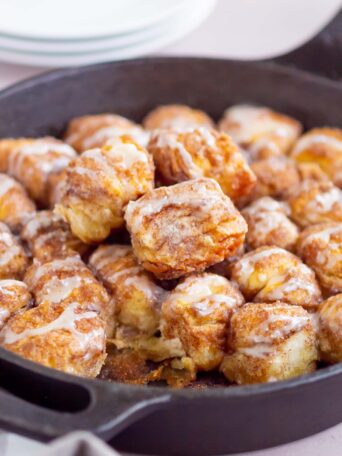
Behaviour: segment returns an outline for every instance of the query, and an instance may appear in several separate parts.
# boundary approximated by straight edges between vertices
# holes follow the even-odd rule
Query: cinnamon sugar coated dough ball
[[[257,161],[251,164],[251,168],[257,179],[255,188],[252,194],[252,199],[256,199],[263,196],[270,196],[276,198],[284,199],[288,197],[296,186],[300,183],[301,178],[295,161],[284,156],[276,156]]]
[[[167,339],[158,334],[160,327],[160,311],[162,302],[167,297],[167,292],[156,284],[154,277],[139,265],[130,246],[122,245],[104,245],[97,248],[89,260],[90,266],[96,275],[104,284],[115,302],[115,320],[117,324],[115,334],[110,342],[115,345],[118,350],[132,350],[144,358],[157,362],[173,358],[181,358],[185,356],[184,350],[178,338]]]
[[[79,152],[95,148],[104,146],[108,140],[112,140],[123,135],[128,135],[141,146],[145,147],[148,141],[148,133],[143,130],[138,124],[124,117],[114,114],[105,113],[105,114],[88,115],[75,118],[70,121],[68,125],[67,130],[64,136],[64,140]]]
[[[9,319],[12,316],[21,309],[28,308],[31,303],[31,296],[29,292],[28,288],[24,282],[11,279],[5,280],[0,280],[0,330]]]
[[[69,373],[86,377],[97,377],[106,357],[105,350],[105,332],[102,320],[95,311],[85,311],[83,307],[75,303],[67,305],[57,304],[52,306],[46,301],[31,309],[18,312],[0,332],[0,344],[5,348],[25,358],[43,365]]]
[[[11,232],[9,228],[5,224],[0,222],[0,279],[21,279],[23,275],[28,264],[28,260],[24,250],[21,244],[17,240]]]
[[[219,123],[219,129],[230,135],[239,145],[247,150],[252,160],[254,160],[285,154],[290,148],[302,132],[302,125],[296,120],[283,114],[277,112],[265,107],[260,107],[249,105],[236,105],[227,109]]]
[[[35,211],[35,204],[28,196],[26,191],[22,185],[10,176],[0,173],[0,220],[8,225],[12,230],[17,232],[34,213]]]
[[[124,223],[123,216],[124,208],[130,200],[135,200],[154,187],[154,167],[152,158],[145,149],[134,142],[128,137],[120,137],[100,149],[95,149],[84,152],[70,164],[67,170],[67,177],[61,203],[57,205],[55,210],[69,223],[73,234],[86,243],[97,243],[105,239],[113,229],[121,227]]]
[[[48,261],[58,257],[64,257],[69,255],[73,256],[77,252],[81,254],[86,252],[88,246],[84,244],[76,237],[72,234],[68,225],[60,216],[49,210],[37,212],[27,223],[21,233],[21,239],[27,243],[33,257],[43,261]]]
[[[329,363],[337,363],[342,361],[342,294],[338,294],[331,297],[321,304],[318,311],[319,321],[319,346],[321,359]]]
[[[315,272],[317,277],[321,284],[328,292],[333,293],[342,292],[342,223],[326,223],[316,225],[305,229],[300,235],[298,243],[298,253],[303,259]]]
[[[279,202],[269,197],[263,197],[248,206],[241,212],[248,225],[248,231],[246,239],[249,249],[253,250],[259,247],[274,245],[289,250],[293,250],[297,240],[299,232],[297,226],[288,219],[289,211],[288,206],[284,203]]]
[[[315,224],[326,222],[342,222],[342,193],[340,189],[336,187],[330,182],[303,181],[294,194],[290,197],[288,201],[291,212],[291,218],[303,228]]]
[[[213,120],[204,112],[200,110],[194,109],[184,105],[164,105],[156,108],[149,112],[143,120],[143,126],[148,130],[160,129],[185,130],[198,127],[213,128],[214,124]]]
[[[201,271],[214,264],[234,255],[244,241],[247,230],[247,224],[228,197],[224,195],[217,182],[211,179],[203,178],[192,180],[169,187],[162,187],[151,191],[135,202],[130,202],[126,211],[125,218],[131,235],[134,252],[144,268],[152,272],[160,279],[169,279],[176,278],[194,271]]]
[[[178,337],[181,341],[187,355],[193,359],[197,368],[201,370],[211,370],[217,368],[221,362],[224,354],[227,328],[233,311],[244,303],[243,297],[236,286],[223,277],[208,273],[203,273],[185,278],[169,295],[162,305],[162,334],[166,337],[171,338]]]
[[[180,132],[167,130],[158,130],[153,133],[147,149],[152,153],[160,179],[166,184],[172,184],[195,178],[206,177],[215,179],[220,185],[224,193],[231,197],[234,201],[249,194],[255,185],[255,178],[245,159],[231,139],[225,134],[203,128],[198,128],[191,131]]]
[[[18,148],[32,144],[35,140],[32,138],[5,138],[0,140],[0,172],[4,173],[8,172],[9,158],[12,151]]]
[[[322,171],[333,181],[336,186],[342,187],[342,129],[324,128],[316,128],[309,131],[299,138],[291,152],[291,157],[295,159],[298,163],[313,163],[319,166]]]
[[[114,317],[114,310],[115,302],[111,299],[101,283],[97,280],[83,262],[78,255],[76,255],[45,262],[35,261],[30,267],[25,275],[24,280],[35,299],[37,306],[47,301],[51,307],[59,305],[64,307],[75,303],[80,307],[87,311],[94,311],[100,315],[105,326],[108,337],[112,336],[115,324]]]
[[[49,176],[47,184],[47,191],[48,197],[47,195],[48,202],[47,206],[53,210],[56,205],[60,203],[64,194],[65,189],[67,180],[67,167],[58,173],[55,173]]]
[[[49,137],[31,140],[28,144],[24,144],[11,150],[8,160],[8,173],[22,183],[29,193],[30,197],[42,205],[48,205],[48,180],[49,176],[60,171],[65,168],[76,155],[76,152],[68,145],[57,139]]]
[[[232,266],[231,273],[231,278],[235,281],[246,298],[255,302],[273,302],[277,300],[309,309],[315,310],[322,299],[321,292],[316,280],[314,272],[307,266],[296,256],[281,248],[272,246],[265,246],[257,249],[246,254]]]
[[[241,384],[249,384],[284,380],[315,371],[317,358],[316,337],[310,314],[301,307],[293,306],[278,302],[280,303],[250,303],[237,310],[232,317],[228,337],[228,352],[221,365],[221,370],[228,380]]]
[[[138,263],[130,246],[120,245],[105,245],[97,248],[90,258],[89,264],[97,276],[104,284],[114,298],[115,302],[115,309],[116,321],[121,324],[129,326],[149,335],[153,335],[159,329],[160,312],[161,302],[165,298],[166,292],[156,284],[152,275],[144,270]]]

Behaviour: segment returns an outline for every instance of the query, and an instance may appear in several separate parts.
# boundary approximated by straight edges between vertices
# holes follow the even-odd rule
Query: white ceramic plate
[[[4,47],[0,48],[0,59],[9,62],[27,64],[37,66],[72,66],[81,65],[113,60],[125,59],[147,54],[156,50],[180,38],[198,26],[211,12],[217,0],[195,0],[192,2],[188,2],[187,8],[183,9],[181,14],[177,15],[177,18],[167,22],[160,33],[152,37],[129,46],[125,46],[114,49],[87,52],[63,53],[55,54],[47,52],[26,52],[11,50]],[[197,7],[194,8],[194,2]]]
[[[167,17],[155,24],[149,27],[129,33],[116,35],[104,38],[96,38],[84,40],[34,40],[6,35],[0,33],[0,48],[21,52],[38,53],[60,54],[106,51],[116,49],[120,47],[129,46],[159,37],[164,31],[165,27],[168,27],[173,22],[177,22],[180,15],[189,14],[190,8],[197,9],[198,0],[186,0],[181,8]]]
[[[182,8],[187,0],[99,0],[93,1],[83,0],[0,0],[1,5],[0,24],[0,32],[8,35],[39,39],[88,39],[94,37],[102,37],[122,33],[126,33],[153,25]]]
[[[206,21],[205,26],[200,28],[190,35],[184,38],[181,43],[176,43],[163,51],[170,55],[192,55],[217,57],[237,59],[262,59],[273,58],[291,51],[304,44],[315,36],[329,23],[342,7],[342,0],[221,0],[212,16]],[[312,57],[319,59],[320,55]],[[341,65],[341,62],[336,62],[336,65]]]

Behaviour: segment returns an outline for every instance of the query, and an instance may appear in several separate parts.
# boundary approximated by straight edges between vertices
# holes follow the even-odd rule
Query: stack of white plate
[[[217,0],[54,0],[0,0],[0,60],[11,62],[40,66],[62,66],[79,65],[135,57],[155,51],[188,33],[195,28],[209,15]]]

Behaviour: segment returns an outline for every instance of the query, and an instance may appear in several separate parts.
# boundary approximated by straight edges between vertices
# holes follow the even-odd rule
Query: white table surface
[[[226,57],[232,57],[232,47],[227,46],[225,16],[232,11],[229,0],[219,0],[217,6],[212,14],[199,28],[183,39],[161,50],[160,55],[200,55]],[[319,456],[325,455],[336,456],[342,455],[342,424],[308,438],[289,444],[270,449],[244,454],[246,456]],[[13,65],[0,62],[0,90],[16,82],[47,70],[43,68],[26,67],[19,65]],[[5,452],[2,456],[17,456],[21,454],[28,456],[35,456],[42,445],[11,434],[0,434],[0,442],[6,439]],[[312,7],[317,7],[319,1],[321,5],[326,3],[337,4],[336,0],[310,0]],[[271,26],[264,30],[265,34],[272,34],[274,31]],[[253,0],[238,0],[242,3],[247,3]],[[234,28],[234,20],[231,24]],[[243,47],[247,43],[242,43]],[[284,0],[276,0],[280,2]],[[292,2],[292,0],[285,1]]]

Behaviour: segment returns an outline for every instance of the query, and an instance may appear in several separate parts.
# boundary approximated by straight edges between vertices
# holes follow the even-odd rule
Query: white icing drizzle
[[[262,358],[267,356],[275,351],[275,347],[271,345],[267,344],[259,344],[249,347],[241,347],[236,350],[240,353],[245,354],[252,357],[258,358]]]
[[[24,234],[25,238],[30,239],[34,239],[37,235],[39,230],[49,227],[54,223],[59,223],[63,219],[58,215],[50,211],[41,211],[36,214],[27,224],[24,229]]]
[[[180,114],[170,118],[166,118],[160,123],[159,128],[163,128],[175,130],[181,132],[192,130],[198,127],[198,126],[202,126],[202,123],[196,122],[192,116],[188,116]]]
[[[207,146],[214,148],[216,147],[216,138],[212,132],[212,131],[207,128],[201,127],[197,127],[195,131],[198,131],[205,140]]]
[[[288,255],[288,252],[280,248],[276,247],[271,247],[265,249],[258,252],[253,252],[252,254],[248,254],[240,259],[237,263],[239,267],[239,274],[243,281],[248,281],[250,275],[254,273],[254,267],[257,262],[274,254],[284,255]]]
[[[123,135],[128,135],[135,141],[140,145],[144,147],[147,145],[149,137],[149,133],[145,131],[139,126],[106,126],[108,127],[103,127],[97,130],[90,136],[84,139],[83,144],[84,149],[92,148],[100,144],[105,144],[109,140],[119,137]]]
[[[194,309],[202,316],[208,316],[216,310],[220,308],[229,311],[240,303],[238,296],[230,295],[229,282],[224,277],[218,276],[208,275],[192,279],[185,280],[182,284],[178,285],[174,292],[169,296],[169,302],[176,302],[179,300],[190,305]],[[215,293],[211,290],[217,287],[224,287],[221,293]],[[225,290],[227,294],[224,293]]]
[[[93,170],[89,168],[87,168],[80,166],[72,166],[74,167],[70,168],[70,172],[73,174],[77,174],[81,176],[86,176],[91,180],[97,182],[95,181],[99,178],[97,170]]]
[[[27,285],[24,282],[12,279],[3,279],[5,280],[0,280],[0,293],[12,295],[16,295],[15,291],[9,289],[9,288],[18,287],[27,289]]]
[[[58,241],[65,241],[65,232],[63,236],[60,231],[58,232],[55,230],[50,232],[39,235],[37,239],[34,240],[34,246],[37,248],[42,248],[49,240],[54,239],[56,240],[57,233],[59,234],[59,238]],[[64,244],[61,248],[62,248],[66,247],[65,246]]]
[[[107,275],[106,276],[106,280],[107,280],[112,283],[113,283],[120,277],[127,274],[132,275],[136,274],[142,271],[142,268],[139,266],[135,266],[137,267],[132,267],[123,269],[119,271],[114,272]]]
[[[190,178],[194,178],[198,177],[203,176],[203,170],[195,164],[191,155],[187,150],[183,144],[178,138],[179,134],[177,131],[162,130],[158,130],[153,133],[151,138],[157,137],[156,146],[159,148],[169,148],[178,151],[183,162],[186,168],[187,174]]]
[[[314,198],[307,203],[306,208],[308,212],[313,211],[316,213],[326,213],[333,210],[335,205],[339,205],[342,211],[342,193],[340,189],[336,187],[332,187],[330,190],[320,193],[316,194]]]
[[[269,147],[270,142],[265,142],[265,138],[261,136],[271,133],[280,137],[286,138],[294,136],[294,131],[293,126],[284,121],[282,122],[273,118],[272,116],[272,112],[267,108],[248,105],[237,105],[225,110],[224,117],[229,121],[239,125],[238,129],[234,126],[229,132],[235,141],[242,143],[247,143],[257,138],[258,144],[261,139],[263,145],[267,145]]]
[[[276,200],[270,197],[266,196],[259,199],[254,202],[249,206],[243,209],[243,213],[246,213],[253,216],[255,215],[259,215],[260,212],[277,212],[275,211],[286,213],[287,209],[286,203],[276,201]]]
[[[182,141],[179,138],[179,131],[161,130],[156,130],[152,136],[152,139],[157,137],[156,146],[162,149],[168,147],[178,152],[185,166],[188,177],[191,178],[202,177],[204,173],[203,169],[196,165],[190,152],[186,148]],[[202,127],[198,127],[181,133],[193,133],[194,135],[199,134],[204,139],[204,143],[200,150],[196,151],[202,153],[206,147],[216,148],[216,138],[213,133],[209,129]],[[221,155],[217,155],[216,159],[220,159]]]
[[[278,228],[286,226],[291,223],[287,217],[283,212],[276,211],[272,212],[261,212],[254,217],[252,228],[253,226],[253,231],[260,233],[260,236],[263,237],[267,236],[270,232]]]
[[[49,157],[48,161],[44,161],[40,160],[39,166],[44,172],[48,173],[60,170],[66,167],[72,158],[76,156],[75,152],[68,144],[60,143],[56,143],[51,141],[38,139],[29,144],[26,145],[12,151],[9,158],[9,173],[19,177],[26,170],[22,168],[23,162],[26,156],[44,156],[51,152],[60,154],[59,156],[53,157]]]
[[[238,352],[258,358],[261,358],[269,355],[276,351],[276,346],[272,344],[276,340],[287,336],[292,332],[299,332],[305,327],[308,322],[312,322],[310,314],[302,315],[269,314],[267,319],[255,327],[250,333],[248,339],[252,345],[248,347],[239,347]],[[278,328],[271,331],[270,328],[270,324],[284,321],[285,324]]]
[[[0,174],[0,198],[4,196],[10,190],[16,188],[18,188],[18,183],[12,178],[4,174]]]
[[[77,273],[80,269],[84,267],[84,266],[79,256],[72,256],[74,257],[69,257],[62,259],[56,259],[48,263],[42,264],[39,265],[34,272],[32,277],[32,281],[36,283],[40,280],[40,278],[46,274],[55,272],[59,270],[65,271],[69,271]]]
[[[13,236],[10,232],[6,230],[6,231],[0,232],[0,241],[8,247],[12,247],[15,244]]]
[[[206,299],[203,299],[199,302],[193,302],[191,305],[192,308],[195,309],[198,314],[204,317],[208,316],[215,312],[216,310],[220,309],[227,312],[237,306],[237,301],[234,297],[223,294],[213,294]],[[196,295],[192,298],[196,299]]]
[[[341,233],[342,235],[342,224],[337,226],[326,228],[314,233],[312,233],[307,236],[302,240],[301,244],[301,248],[305,248],[307,244],[313,241],[318,240],[323,242],[327,245],[330,241],[330,239],[331,235]]]
[[[178,184],[169,188],[165,188],[165,196],[159,197],[158,192],[149,194],[149,198],[142,199],[130,202],[127,207],[125,218],[133,232],[137,232],[141,227],[144,218],[157,214],[164,208],[168,206],[180,206],[184,205],[194,207],[200,211],[197,211],[205,213],[209,207],[212,212],[213,207],[221,196],[222,192],[217,182],[211,179],[206,179],[209,181],[216,187],[208,189],[206,185],[198,185],[195,192],[187,189],[188,182],[184,184]],[[184,190],[176,194],[175,189],[181,190],[179,186],[183,186]]]
[[[281,146],[277,144],[266,137],[262,137],[255,142],[250,145],[249,148],[250,153],[253,159],[257,159],[259,153],[262,149],[266,148],[270,150],[276,155],[280,155],[282,152]]]
[[[82,283],[90,281],[77,275],[61,279],[54,276],[44,284],[42,291],[43,298],[51,303],[56,304],[60,303],[69,297],[75,289],[80,287]]]
[[[117,260],[126,256],[132,252],[131,246],[121,245],[109,245],[104,247],[99,247],[92,255],[90,259],[90,263],[96,270],[100,271],[108,265],[115,262]]]
[[[131,143],[124,143],[118,138],[106,144],[110,148],[107,153],[109,157],[117,162],[116,164],[120,166],[125,169],[129,169],[138,163],[148,164],[148,157],[146,152],[137,148],[137,146]]]
[[[17,244],[15,242],[13,237],[11,233],[7,232],[0,232],[0,250],[1,248],[1,243],[3,243],[7,248],[2,252],[0,252],[0,266],[3,266],[9,263],[16,255],[20,255],[21,251],[21,247]]]
[[[88,175],[96,183],[99,179],[98,173],[102,173],[107,176],[114,181],[117,181],[118,177],[114,166],[108,162],[110,157],[99,148],[95,148],[82,153],[78,160],[75,161],[75,166],[70,169],[70,173],[73,173],[83,175]],[[92,169],[90,164],[84,162],[83,158],[91,159],[94,163],[97,169]]]
[[[9,310],[3,307],[0,307],[0,327],[2,327],[10,315],[11,314]]]
[[[301,138],[298,141],[292,152],[292,156],[297,156],[304,150],[318,145],[321,146],[334,149],[334,152],[342,153],[342,141],[334,137],[320,133],[318,134],[311,134],[305,135]]]
[[[151,281],[146,274],[137,275],[133,275],[128,277],[123,281],[124,285],[129,287],[132,286],[138,289],[145,295],[147,299],[152,299],[157,296],[161,294],[163,290]],[[141,270],[137,272],[141,272],[143,270],[139,269]]]
[[[54,331],[63,330],[69,331],[75,338],[78,342],[81,349],[86,350],[96,342],[96,338],[101,335],[102,339],[104,336],[104,329],[91,330],[87,333],[78,331],[75,324],[78,321],[85,319],[92,319],[97,317],[97,313],[93,311],[79,313],[75,313],[75,310],[79,308],[79,303],[72,303],[63,310],[63,311],[55,320],[40,327],[28,329],[24,330],[20,333],[13,332],[9,327],[5,327],[1,332],[4,345],[9,345],[24,339],[39,336],[44,336]]]
[[[262,297],[266,295],[268,299],[278,300],[282,300],[287,294],[292,292],[296,292],[300,290],[305,291],[308,295],[304,297],[305,302],[311,302],[312,296],[318,293],[318,290],[313,281],[313,278],[303,278],[295,276],[287,279],[285,274],[284,276],[278,276],[274,277],[268,282],[267,287],[268,288],[274,283],[281,283],[272,290],[268,290],[264,289],[258,294],[258,298],[262,299]]]

